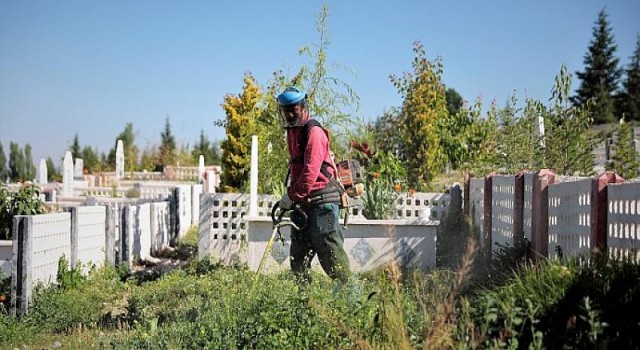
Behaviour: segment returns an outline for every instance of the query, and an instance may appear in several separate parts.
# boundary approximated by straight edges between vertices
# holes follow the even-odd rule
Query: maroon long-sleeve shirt
[[[302,162],[292,162],[291,167],[291,183],[288,189],[288,194],[291,199],[296,202],[301,202],[307,199],[310,193],[322,189],[329,183],[330,179],[320,172],[322,164],[325,160],[328,164],[332,164],[328,136],[321,127],[315,126],[311,128],[307,144]],[[289,154],[291,158],[301,158],[299,141],[300,141],[300,133],[305,131],[303,127],[287,128],[287,142]],[[327,171],[335,178],[335,172],[333,166],[328,166]]]

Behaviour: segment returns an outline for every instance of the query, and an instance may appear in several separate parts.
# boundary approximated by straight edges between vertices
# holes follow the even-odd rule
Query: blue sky
[[[265,87],[275,70],[296,71],[301,65],[311,63],[296,52],[303,46],[317,42],[316,20],[323,3],[329,4],[328,32],[330,41],[328,61],[351,69],[334,71],[355,89],[361,100],[360,118],[374,119],[387,109],[400,104],[400,97],[388,77],[411,70],[412,43],[418,39],[424,43],[429,58],[441,57],[444,65],[443,81],[471,102],[480,96],[485,106],[495,100],[502,106],[513,92],[521,101],[527,96],[547,101],[554,79],[563,63],[572,74],[581,69],[599,10],[606,8],[618,48],[617,54],[623,64],[628,63],[640,31],[640,1],[634,0],[444,1],[348,1],[267,1],[162,1],[158,0],[66,1],[0,0],[0,140],[8,157],[10,141],[32,146],[35,165],[48,156],[59,162],[77,132],[81,146],[89,145],[107,153],[127,123],[132,122],[139,148],[159,143],[167,116],[178,144],[193,144],[203,129],[211,141],[225,139],[224,130],[213,125],[214,120],[225,118],[221,105],[225,93],[241,93],[243,72],[251,71],[259,83]],[[579,85],[574,75],[573,88]]]

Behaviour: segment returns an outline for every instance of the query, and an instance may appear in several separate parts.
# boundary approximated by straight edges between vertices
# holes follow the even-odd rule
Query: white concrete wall
[[[102,266],[106,258],[105,249],[106,215],[106,207],[102,206],[86,206],[77,208],[77,242],[76,246],[71,248],[76,249],[76,256],[78,262],[84,265],[94,265],[98,267]]]
[[[355,219],[343,233],[345,239],[344,248],[349,258],[351,270],[357,272],[371,270],[396,260],[403,267],[425,269],[431,269],[436,267],[436,232],[439,221],[425,222],[419,219],[411,220],[377,220]],[[266,250],[267,243],[273,232],[271,219],[264,217],[255,217],[248,220],[248,240],[246,252],[240,250],[240,254],[246,254],[248,267],[253,271],[257,270],[261,260]],[[288,226],[282,229],[285,239],[284,246],[280,240],[274,241],[271,254],[267,255],[262,272],[274,272],[289,268],[290,230]],[[321,269],[317,257],[312,262],[312,268]]]
[[[549,220],[548,233],[549,237],[548,244],[548,251],[549,257],[557,257],[556,246],[560,246],[565,257],[583,255],[589,254],[590,248],[590,235],[591,227],[590,223],[591,209],[591,197],[592,179],[589,178],[549,185],[548,190],[548,214]]]
[[[607,244],[609,252],[614,256],[619,258],[624,257],[631,257],[636,259],[636,261],[640,261],[640,182],[633,183],[613,184],[608,185],[608,207]]]
[[[71,213],[55,213],[53,214],[36,215],[31,216],[32,220],[31,235],[32,239],[31,272],[27,271],[31,276],[32,283],[41,282],[46,285],[56,281],[59,259],[64,255],[69,263],[71,252]]]
[[[154,254],[164,248],[169,246],[170,242],[170,236],[169,232],[170,228],[170,207],[169,202],[157,202],[155,203],[150,203],[151,245],[151,253]]]
[[[0,271],[2,271],[4,278],[11,278],[12,258],[13,244],[12,240],[0,240]]]
[[[472,221],[473,225],[478,231],[481,236],[477,237],[479,245],[482,248],[484,244],[484,240],[482,236],[484,228],[484,178],[471,178],[470,181],[470,186],[469,195],[470,197],[468,202],[470,207],[469,214]]]

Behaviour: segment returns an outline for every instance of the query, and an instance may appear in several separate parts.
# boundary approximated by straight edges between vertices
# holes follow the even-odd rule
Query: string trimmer
[[[279,213],[276,218],[276,213],[279,208],[279,202],[276,202],[272,209],[271,216],[274,228],[268,242],[264,253],[261,259],[256,273],[259,274],[267,257],[271,252],[273,244],[277,236],[284,246],[284,237],[280,231],[281,227],[290,226],[295,230],[305,230],[307,223],[307,216],[298,203],[292,209],[284,210],[279,210]],[[299,213],[302,220],[302,225],[299,226],[290,219],[290,216],[286,218],[283,216],[287,212],[295,212]]]

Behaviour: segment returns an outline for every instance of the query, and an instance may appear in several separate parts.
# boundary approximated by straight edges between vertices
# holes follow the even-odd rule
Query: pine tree
[[[617,49],[607,17],[606,13],[603,9],[599,14],[596,25],[593,29],[593,37],[587,52],[584,57],[584,71],[576,73],[581,82],[581,84],[572,100],[575,105],[583,105],[591,99],[593,102],[592,115],[595,124],[609,123],[616,120],[614,114],[615,110],[614,97],[622,71],[618,68],[619,59],[614,56]]]
[[[1,142],[0,145],[0,183],[6,182],[9,177],[9,171],[7,167],[7,161],[2,144]]]
[[[633,54],[630,58],[630,62],[626,70],[626,78],[623,82],[624,91],[622,91],[620,104],[621,106],[621,116],[629,120],[640,121],[640,35],[638,35],[636,43],[636,47]]]
[[[77,133],[76,133],[74,137],[73,141],[70,147],[69,146],[69,151],[71,151],[73,161],[75,162],[76,157],[77,158],[82,158],[81,149],[81,147],[79,141],[79,137]]]
[[[175,137],[172,135],[170,122],[168,116],[165,123],[165,127],[161,135],[161,142],[159,152],[159,161],[161,165],[175,165],[177,157]]]
[[[227,139],[223,141],[221,147],[223,152],[222,163],[221,186],[225,192],[234,192],[242,190],[246,187],[249,176],[250,154],[251,136],[255,121],[260,111],[256,106],[261,96],[260,90],[253,76],[249,73],[245,73],[244,80],[243,92],[236,96],[231,94],[227,94],[224,99],[223,108],[226,115],[225,127]]]
[[[220,158],[215,143],[210,143],[203,129],[201,130],[199,138],[196,142],[192,151],[192,155],[196,162],[197,162],[200,155],[204,155],[205,165],[212,165],[219,164]]]
[[[609,163],[606,169],[616,171],[621,176],[626,179],[636,178],[639,174],[638,172],[640,165],[638,154],[635,148],[633,137],[633,130],[630,124],[621,119],[617,132],[617,138],[612,148],[613,154],[610,165]]]

